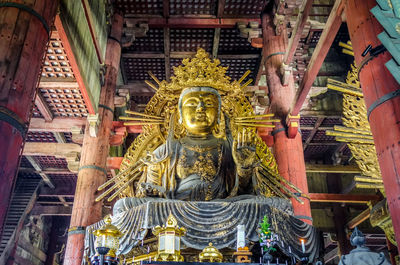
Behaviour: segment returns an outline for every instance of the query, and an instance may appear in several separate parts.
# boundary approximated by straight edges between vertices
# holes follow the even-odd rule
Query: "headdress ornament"
[[[220,93],[228,92],[238,90],[240,89],[240,82],[236,80],[230,83],[230,78],[226,74],[228,67],[224,67],[220,66],[220,61],[216,59],[211,60],[208,53],[203,49],[199,48],[194,58],[187,58],[182,61],[182,65],[173,68],[174,72],[174,76],[171,77],[171,82],[164,81],[160,82],[160,89],[166,89],[179,94],[184,89],[190,87],[211,87],[215,89]]]

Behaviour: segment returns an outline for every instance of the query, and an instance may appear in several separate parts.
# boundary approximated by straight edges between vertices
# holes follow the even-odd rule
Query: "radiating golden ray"
[[[296,191],[300,193],[302,192],[302,191],[290,182],[283,178],[283,177],[279,179],[281,180],[281,181]],[[261,163],[261,167],[266,171],[268,170],[267,166],[266,166]],[[309,198],[308,195],[303,196]]]
[[[263,181],[264,179],[263,184],[267,185],[276,195],[286,199],[288,199],[288,197],[276,187],[271,183],[269,181],[265,181],[264,174],[260,173],[260,170],[258,168],[255,170],[257,178]]]
[[[122,181],[123,183],[131,174],[135,173],[140,169],[138,168],[137,168],[131,172],[129,172],[129,174],[120,179],[117,183],[116,181],[115,184],[110,188],[97,197],[95,200],[97,202],[103,199],[104,198],[113,191],[120,186]],[[142,172],[137,172],[140,173]]]
[[[148,71],[148,73],[153,80],[159,85],[161,84],[161,83],[157,77],[150,71]]]
[[[280,122],[280,120],[278,119],[240,119],[242,120],[237,120],[233,121],[236,123],[238,122],[251,123],[267,123],[276,122]]]
[[[138,172],[133,176],[126,182],[111,196],[106,200],[109,202],[110,202],[114,199],[123,191],[127,188],[129,184],[130,184],[135,180],[136,180],[138,176],[140,176],[142,172]]]
[[[299,196],[297,196],[292,192],[284,185],[277,180],[274,176],[270,176],[268,173],[268,171],[265,171],[265,174],[262,174],[265,176],[274,184],[278,187],[279,187],[284,190],[285,193],[291,197],[297,200],[299,203],[304,204],[304,202],[297,197]]]
[[[102,190],[109,185],[114,181],[118,180],[117,179],[128,171],[135,167],[139,166],[139,164],[143,164],[143,162],[139,161],[128,167],[124,170],[120,172],[115,176],[107,181],[103,184],[99,186],[97,190],[100,191]]]
[[[139,125],[154,125],[163,124],[163,122],[124,122],[124,125],[128,126]]]
[[[125,113],[139,116],[147,117],[149,118],[162,119],[162,117],[160,116],[151,115],[138,112],[127,110],[126,109]]]
[[[252,72],[249,70],[247,70],[238,81],[240,83]]]
[[[242,119],[254,118],[258,118],[263,117],[261,118],[268,117],[272,117],[275,115],[272,113],[268,114],[255,115],[247,116],[243,116],[234,118],[237,120]]]
[[[363,130],[352,128],[341,126],[335,125],[334,128],[335,131],[339,131],[343,132],[354,133],[365,135],[372,136],[372,135],[371,131],[367,130]]]
[[[252,82],[253,82],[253,79],[250,79],[240,87],[242,91],[243,90]]]
[[[141,121],[146,122],[162,122],[165,120],[159,119],[148,118],[136,117],[132,117],[120,116],[119,119],[122,120],[136,121],[141,122]]]
[[[275,128],[275,125],[269,124],[260,124],[244,123],[234,123],[237,125],[247,127],[256,127],[271,128]]]
[[[145,83],[155,90],[156,92],[158,89],[154,84],[147,80],[145,80]]]

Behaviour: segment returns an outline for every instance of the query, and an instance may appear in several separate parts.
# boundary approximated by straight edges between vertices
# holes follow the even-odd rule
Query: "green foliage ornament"
[[[260,246],[262,247],[263,251],[267,253],[272,252],[277,250],[272,246],[276,243],[275,240],[274,236],[270,229],[270,224],[268,220],[268,217],[265,215],[263,218],[263,222],[258,225],[260,225],[260,229],[259,231],[260,237],[259,242],[260,240]]]

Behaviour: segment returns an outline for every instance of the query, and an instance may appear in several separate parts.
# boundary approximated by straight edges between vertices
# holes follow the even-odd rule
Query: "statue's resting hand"
[[[141,182],[141,186],[144,190],[146,195],[148,196],[152,196],[156,195],[160,196],[165,194],[166,192],[165,188],[161,186],[157,185],[156,185],[152,183],[143,182],[142,184]]]

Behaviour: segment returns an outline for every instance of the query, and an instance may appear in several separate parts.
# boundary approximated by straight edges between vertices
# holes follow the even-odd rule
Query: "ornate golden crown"
[[[152,76],[155,81],[159,84],[159,89],[165,89],[177,93],[188,87],[201,86],[211,87],[216,89],[221,92],[231,92],[239,90],[253,81],[251,79],[242,86],[240,84],[251,71],[248,71],[237,81],[230,82],[231,78],[226,75],[227,67],[220,66],[220,61],[217,59],[211,60],[208,53],[203,48],[199,48],[194,58],[190,59],[190,58],[183,59],[182,64],[184,64],[177,67],[173,67],[174,74],[171,78],[171,82],[164,81],[160,82]]]

